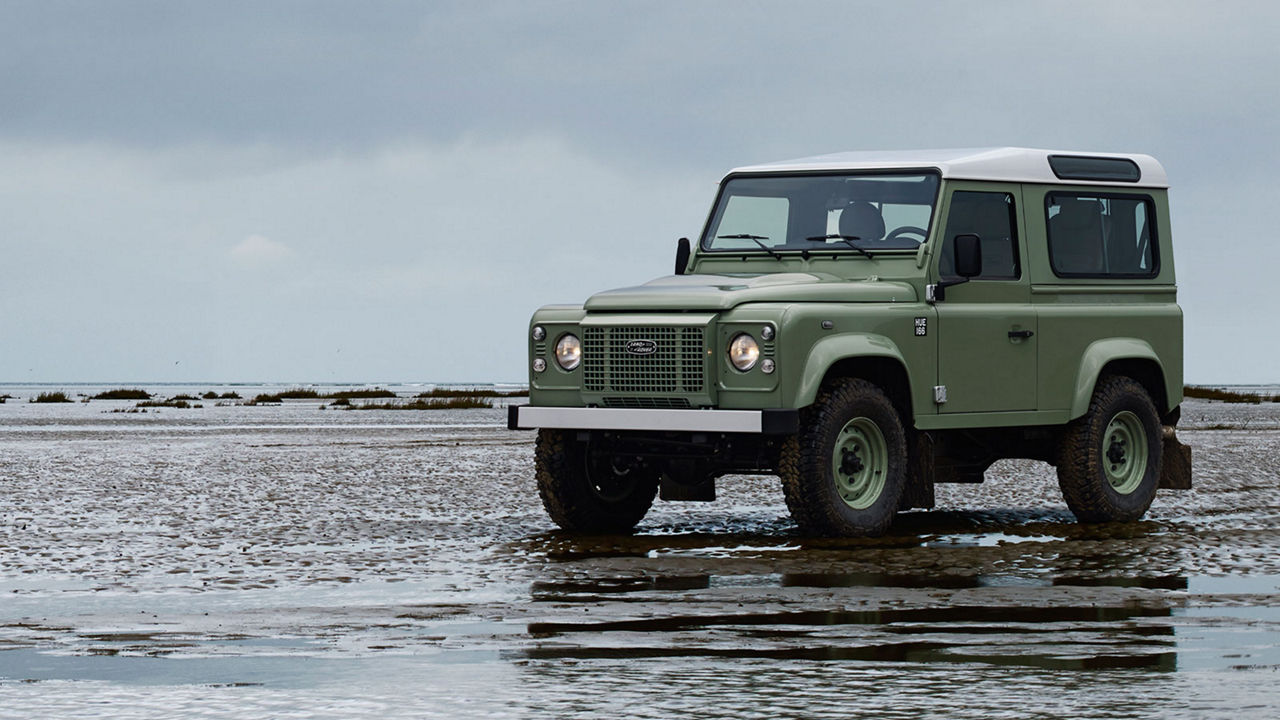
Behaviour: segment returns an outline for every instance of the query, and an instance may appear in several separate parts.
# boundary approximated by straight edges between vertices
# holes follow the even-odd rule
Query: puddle
[[[288,655],[163,656],[157,657],[120,655],[108,653],[61,654],[29,649],[0,650],[0,689],[7,682],[37,682],[63,680],[103,682],[125,685],[172,685],[261,686],[276,688],[314,688],[347,678],[369,683],[382,673],[407,674],[420,664],[455,666],[498,663],[501,659],[497,651],[484,649],[449,650],[427,655],[372,657],[325,657]]]
[[[1055,586],[1140,588],[1170,590],[1188,590],[1188,578],[1179,576],[1133,577],[1117,576],[1061,576],[1053,578],[1051,584]]]
[[[505,654],[508,658],[528,660],[561,660],[709,658],[768,660],[848,661],[908,663],[970,663],[1029,667],[1047,670],[1105,670],[1133,668],[1171,672],[1177,670],[1177,654],[1172,652],[1094,655],[1076,655],[1000,654],[996,652],[969,652],[941,643],[897,643],[863,647],[845,647],[835,646],[774,649],[725,648],[540,648]]]
[[[1061,576],[1053,577],[990,574],[978,575],[859,573],[798,573],[793,572],[761,575],[701,575],[586,578],[569,581],[541,581],[530,584],[530,595],[537,600],[592,599],[596,596],[613,596],[634,593],[687,591],[724,587],[840,588],[959,589],[993,587],[1104,587],[1188,590],[1188,578],[1175,576],[1159,577]],[[1243,587],[1223,579],[1222,587]],[[1266,581],[1245,586],[1269,587]],[[1246,592],[1237,588],[1230,592]]]
[[[962,575],[934,574],[900,574],[869,572],[832,573],[783,572],[760,575],[646,575],[631,577],[580,578],[566,581],[536,581],[530,585],[530,593],[538,598],[578,595],[604,595],[659,591],[683,591],[722,587],[877,588],[955,589],[990,587],[1039,587],[1132,588],[1186,592],[1203,595],[1220,594],[1280,594],[1280,576],[1142,576],[1064,575],[1050,576],[1002,574]]]
[[[1064,538],[1046,535],[1015,535],[996,532],[991,533],[971,533],[943,535],[930,540],[925,544],[930,548],[967,547],[993,547],[1005,545],[1027,543],[1045,543],[1062,542]]]
[[[1187,588],[1190,592],[1198,594],[1280,594],[1280,575],[1235,575],[1231,576],[1202,576],[1191,578]]]

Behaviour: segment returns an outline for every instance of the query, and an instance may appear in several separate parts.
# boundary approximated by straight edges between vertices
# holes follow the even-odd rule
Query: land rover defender
[[[836,154],[734,169],[724,177],[699,241],[679,240],[674,274],[640,286],[597,293],[581,305],[544,307],[533,314],[528,333],[530,403],[508,409],[511,429],[536,429],[536,481],[546,511],[562,529],[586,532],[626,532],[642,519],[654,500],[713,500],[717,478],[731,474],[778,474],[790,512],[804,534],[853,536],[883,534],[899,510],[934,506],[934,483],[978,483],[998,458],[1030,458],[1054,464],[1065,502],[1080,522],[1134,521],[1146,513],[1158,488],[1190,488],[1192,456],[1174,435],[1182,399],[1182,313],[1177,301],[1165,171],[1147,155],[992,149]]]

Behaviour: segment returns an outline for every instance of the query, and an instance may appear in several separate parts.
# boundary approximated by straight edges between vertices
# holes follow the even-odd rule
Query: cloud
[[[257,268],[269,266],[289,259],[295,255],[294,251],[286,245],[261,235],[253,234],[246,237],[229,251],[231,258],[237,263],[243,266]]]

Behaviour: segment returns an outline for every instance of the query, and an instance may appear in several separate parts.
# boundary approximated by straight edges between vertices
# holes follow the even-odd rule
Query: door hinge
[[[947,401],[947,389],[945,385],[938,385],[933,388],[935,404],[945,404]]]

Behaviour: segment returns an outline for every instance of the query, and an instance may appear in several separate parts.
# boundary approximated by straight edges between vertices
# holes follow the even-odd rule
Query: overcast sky
[[[697,235],[721,173],[732,166],[844,150],[1013,145],[1153,154],[1170,174],[1180,304],[1186,313],[1186,379],[1201,383],[1280,382],[1277,286],[1276,175],[1280,154],[1280,4],[1265,2],[646,2],[72,3],[0,1],[0,382],[223,381],[349,382],[525,380],[525,324],[534,308],[669,273],[676,237]]]

